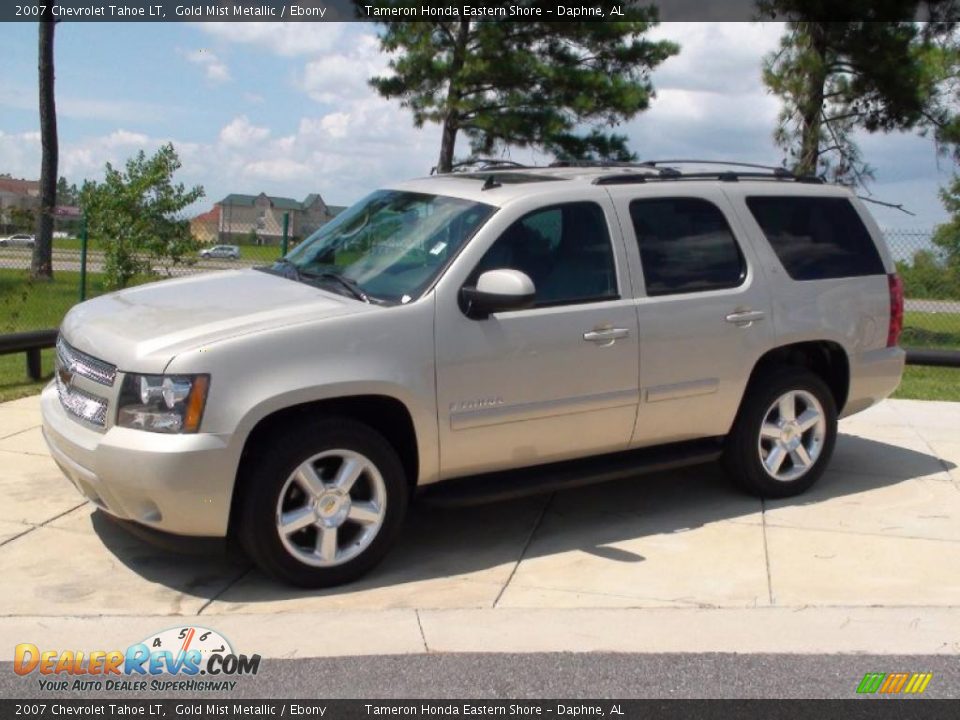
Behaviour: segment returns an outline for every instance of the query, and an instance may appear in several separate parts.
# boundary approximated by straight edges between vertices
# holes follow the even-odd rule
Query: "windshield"
[[[429,286],[445,265],[495,211],[495,207],[456,198],[409,192],[382,190],[373,193],[349,208],[307,238],[280,263],[294,265],[304,281],[331,281],[330,288],[338,292],[344,291],[343,280],[358,290],[358,295],[381,301],[404,303],[416,298]]]

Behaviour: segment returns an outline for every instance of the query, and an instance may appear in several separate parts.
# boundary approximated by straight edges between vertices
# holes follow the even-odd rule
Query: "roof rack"
[[[651,182],[697,180],[712,179],[727,182],[737,182],[744,179],[762,179],[813,184],[823,184],[823,179],[812,176],[797,176],[790,174],[778,174],[755,172],[739,172],[729,171],[682,173],[678,171],[670,173],[647,174],[623,173],[598,177],[592,182],[597,185],[615,185]]]
[[[783,167],[733,161],[701,160],[649,160],[630,164],[629,167],[646,168],[658,171],[655,175],[651,173],[640,173],[620,174],[600,177],[594,180],[595,184],[606,185],[640,183],[650,181],[715,179],[726,182],[736,182],[742,179],[765,179],[788,180],[801,183],[820,184],[824,181],[816,176],[798,176]],[[740,167],[750,169],[746,171],[730,170],[683,172],[672,166],[685,164],[700,165],[713,165],[736,168]]]
[[[547,167],[552,168],[573,168],[582,167],[586,168],[595,167],[640,167],[642,163],[631,161],[593,160],[558,160],[549,164]]]
[[[669,165],[669,166],[686,164],[707,165],[716,165],[734,167],[740,167],[771,171],[775,176],[782,177],[794,177],[794,173],[782,166],[774,166],[745,162],[718,160],[680,159],[678,160],[648,160],[638,163],[642,166],[647,166],[653,168],[659,166]]]
[[[530,167],[511,160],[492,158],[478,158],[469,158],[463,161],[453,164],[450,171],[451,173],[458,172],[468,169],[479,171],[503,168],[526,168]],[[432,175],[437,174],[437,168],[433,167],[430,174]]]
[[[578,160],[556,161],[548,167],[623,168],[647,169],[651,172],[623,173],[597,178],[593,183],[604,185],[640,183],[659,180],[718,179],[722,181],[735,182],[741,179],[772,179],[809,183],[822,183],[823,180],[814,176],[797,176],[785,167],[735,161],[688,159],[675,160],[649,160],[633,162],[614,161]],[[722,166],[732,168],[747,168],[749,171],[725,170],[698,172],[681,172],[675,165],[695,165]]]

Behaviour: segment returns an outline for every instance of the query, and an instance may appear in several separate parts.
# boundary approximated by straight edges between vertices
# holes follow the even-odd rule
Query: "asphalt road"
[[[930,313],[960,313],[960,301],[928,300],[915,300],[907,299],[905,302],[905,310]]]
[[[960,658],[953,656],[799,655],[742,654],[631,654],[597,653],[478,654],[464,653],[301,659],[264,659],[257,677],[240,677],[233,693],[204,692],[166,693],[161,697],[300,698],[388,699],[393,698],[452,698],[527,699],[546,698],[673,699],[680,698],[817,698],[844,699],[857,698],[856,688],[867,672],[930,672],[934,673],[922,698],[960,698]],[[10,663],[0,663],[0,697],[9,699],[86,697],[114,698],[126,696],[117,692],[50,693],[39,690],[36,673],[24,679],[14,674]],[[138,692],[127,697],[158,698],[158,693]]]

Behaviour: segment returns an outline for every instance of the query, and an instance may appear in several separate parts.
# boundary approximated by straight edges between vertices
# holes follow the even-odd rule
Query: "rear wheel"
[[[731,478],[746,491],[762,497],[786,497],[804,492],[822,475],[833,451],[837,430],[837,413],[832,393],[820,377],[803,368],[788,367],[765,373],[752,381],[732,431],[725,442],[724,461]]]
[[[393,447],[378,433],[353,419],[331,418],[310,422],[271,442],[268,453],[254,459],[245,479],[238,533],[247,554],[266,573],[290,583],[306,587],[325,587],[351,581],[366,572],[386,554],[399,531],[406,510],[408,493],[402,465]]]

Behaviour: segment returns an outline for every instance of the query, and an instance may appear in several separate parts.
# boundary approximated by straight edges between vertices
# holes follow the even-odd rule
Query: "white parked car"
[[[240,250],[238,246],[234,245],[219,245],[201,250],[199,254],[203,258],[240,259]]]
[[[648,165],[526,168],[449,174],[399,183],[371,194],[325,225],[272,267],[185,277],[108,294],[73,307],[60,328],[55,379],[42,395],[43,431],[53,458],[81,493],[106,512],[146,529],[188,537],[236,538],[260,568],[283,581],[316,587],[347,582],[371,568],[394,544],[413,492],[448,502],[487,500],[619,477],[639,478],[642,472],[720,459],[741,489],[765,498],[801,494],[823,473],[835,445],[838,418],[860,412],[888,396],[900,383],[905,354],[897,345],[903,317],[902,285],[876,223],[850,190],[779,171],[687,171]]]
[[[29,247],[33,247],[35,244],[35,236],[21,233],[22,234],[15,234],[5,238],[0,238],[0,247],[14,246]]]

